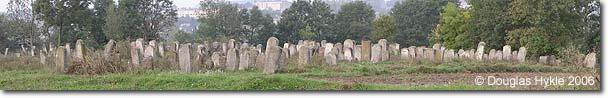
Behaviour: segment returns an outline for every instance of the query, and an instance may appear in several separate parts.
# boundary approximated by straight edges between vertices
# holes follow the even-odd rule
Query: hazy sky
[[[197,7],[198,5],[198,1],[201,1],[199,0],[171,0],[175,2],[174,3],[178,8],[183,7]],[[0,12],[6,12],[9,0],[0,0]],[[114,0],[116,1],[118,0]]]

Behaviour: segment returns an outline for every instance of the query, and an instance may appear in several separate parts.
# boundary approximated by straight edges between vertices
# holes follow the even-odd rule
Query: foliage
[[[472,40],[469,38],[473,35],[468,32],[467,28],[469,24],[466,23],[469,17],[468,12],[461,11],[456,4],[450,2],[446,6],[445,5],[441,14],[441,18],[440,23],[434,32],[431,40],[431,44],[434,43],[443,43],[443,44],[446,48],[453,49],[465,49],[473,46]]]
[[[372,21],[374,20],[375,16],[375,12],[370,5],[369,5],[362,1],[354,1],[345,4],[341,6],[341,8],[337,14],[335,19],[336,23],[336,27],[342,29],[337,29],[336,35],[342,35],[340,36],[336,36],[335,40],[340,41],[347,40],[345,39],[362,40],[369,40],[370,34],[372,30]]]
[[[383,15],[381,16],[373,22],[373,30],[371,36],[371,40],[376,41],[382,39],[386,39],[389,41],[393,42],[397,39],[396,35],[395,35],[397,31],[395,30],[397,29],[395,25],[395,19],[391,16],[385,15]]]
[[[395,18],[396,28],[397,26],[397,31],[396,38],[397,36],[396,42],[404,46],[426,46],[429,42],[430,34],[435,27],[438,23],[439,19],[439,15],[441,8],[446,2],[445,0],[405,0],[403,1],[397,2],[391,10],[393,12],[389,13]]]
[[[505,38],[507,34],[507,29],[511,28],[510,25],[510,20],[508,10],[509,12],[509,4],[512,0],[469,0],[469,4],[472,6],[469,10],[472,19],[467,19],[467,24],[469,24],[470,29],[466,31],[465,30],[466,34],[477,35],[475,36],[468,37],[473,45],[469,45],[464,47],[471,48],[476,47],[476,44],[480,42],[485,42],[488,47],[492,49],[498,49],[502,48],[505,44]]]

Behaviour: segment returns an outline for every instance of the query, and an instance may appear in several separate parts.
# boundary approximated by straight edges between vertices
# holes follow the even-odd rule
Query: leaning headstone
[[[69,65],[67,58],[68,60],[64,47],[60,47],[56,49],[55,58],[54,57],[55,63],[55,71],[59,73],[64,73],[68,67],[69,66],[68,63]]]
[[[527,51],[525,47],[520,47],[518,52],[517,55],[517,60],[520,64],[521,63],[525,62],[526,54]]]
[[[8,55],[8,49],[10,48],[5,48],[4,54],[5,56]]]
[[[503,45],[502,53],[503,51],[502,56],[503,54],[502,59],[505,60],[510,61],[511,60],[511,56],[512,52],[511,47],[510,45],[505,45],[504,47]]]
[[[478,45],[477,50],[475,54],[475,59],[479,61],[480,61],[484,58],[481,57],[483,56],[486,43],[484,42],[480,42]]]
[[[377,44],[375,44],[372,46],[371,57],[371,61],[372,63],[376,63],[382,61],[382,55],[383,53],[381,45]]]
[[[238,68],[239,61],[237,60],[239,59],[237,55],[236,49],[232,48],[231,48],[229,49],[228,50],[228,51],[226,55],[226,70],[233,71],[233,70],[237,70]]]
[[[77,40],[75,47],[75,51],[74,58],[75,62],[82,63],[84,62],[84,57],[85,53],[84,46],[82,44],[82,40],[78,39],[80,40]]]
[[[588,54],[587,54],[584,60],[585,64],[585,67],[590,68],[595,68],[596,66],[595,67],[596,63],[596,53],[590,53]]]
[[[371,45],[371,41],[362,41],[361,54],[361,61],[370,61],[371,57],[372,46]]]
[[[263,70],[263,73],[266,74],[272,74],[276,72],[280,67],[279,66],[279,61],[281,54],[281,50],[279,46],[278,45],[278,39],[274,37],[270,37],[267,41],[267,43],[265,52],[266,58],[267,60],[266,65]]]
[[[110,40],[105,46],[104,49],[104,53],[103,57],[104,55],[104,60],[109,61],[112,54],[114,50],[115,42],[114,40]]]
[[[190,57],[191,57],[190,54],[190,45],[189,43],[187,44],[182,44],[179,48],[179,55],[178,53],[179,61],[180,68],[181,70],[179,71],[184,72],[192,72],[191,60]]]

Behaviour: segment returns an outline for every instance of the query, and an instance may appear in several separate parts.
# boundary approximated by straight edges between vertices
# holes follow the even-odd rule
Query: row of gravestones
[[[267,40],[265,51],[262,51],[263,46],[259,44],[255,46],[246,43],[238,44],[232,39],[225,43],[214,42],[210,44],[206,43],[200,44],[179,44],[178,42],[166,46],[162,43],[157,43],[153,40],[145,44],[142,38],[130,43],[130,54],[129,69],[151,69],[155,64],[155,59],[175,59],[178,65],[179,70],[183,72],[188,72],[201,71],[201,69],[242,70],[253,68],[261,69],[263,73],[270,74],[284,69],[290,56],[297,58],[298,68],[302,68],[306,65],[313,63],[313,57],[322,57],[323,62],[329,65],[336,65],[340,61],[368,61],[375,63],[392,59],[411,60],[428,60],[438,62],[448,62],[456,58],[489,61],[496,61],[501,60],[508,61],[525,62],[526,52],[526,47],[520,47],[518,51],[511,51],[510,46],[504,46],[502,50],[491,49],[487,54],[483,51],[485,47],[485,42],[479,43],[477,49],[465,50],[461,49],[457,52],[451,49],[447,49],[439,44],[435,44],[432,48],[420,47],[411,46],[411,47],[399,49],[399,44],[390,44],[384,39],[379,40],[377,44],[372,44],[371,41],[362,41],[360,45],[356,45],[354,40],[347,39],[343,43],[328,43],[325,41],[318,42],[306,40],[307,41],[299,41],[297,45],[286,43],[281,47],[278,46],[279,39],[272,37]],[[72,59],[76,62],[83,62],[85,58],[84,47],[81,40],[77,40],[75,47],[75,51],[71,52],[69,44],[59,47],[53,52],[55,59],[56,69],[61,72],[65,72]],[[105,46],[104,55],[104,59],[109,60],[115,55],[116,42],[112,40]],[[595,64],[595,53],[590,53],[580,61],[587,67],[593,67]],[[165,52],[171,52],[177,55],[166,55]],[[540,57],[543,60],[548,57]],[[558,60],[549,62],[560,62]]]

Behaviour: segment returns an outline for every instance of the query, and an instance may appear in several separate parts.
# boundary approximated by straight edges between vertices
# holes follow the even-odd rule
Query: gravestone
[[[140,58],[139,54],[140,56],[137,46],[137,42],[131,42],[130,45],[131,48],[130,49],[131,62],[131,66],[129,68],[130,70],[134,70],[135,68],[139,67],[140,63]]]
[[[496,52],[496,50],[494,49],[492,49],[490,50],[488,56],[489,54],[488,59],[488,60],[493,61],[495,60]]]
[[[302,69],[311,62],[311,58],[312,54],[311,53],[311,49],[308,48],[308,46],[301,46],[298,52],[298,68]]]
[[[538,63],[543,64],[548,64],[547,59],[548,61],[548,56],[540,56],[539,59]]]
[[[257,58],[259,54],[257,50],[253,50],[256,48],[254,47],[250,47],[250,50],[248,51],[249,55],[249,60],[248,58],[249,63],[247,67],[248,68],[253,68],[259,65],[256,65],[257,59]]]
[[[154,46],[148,45],[147,45],[145,49],[145,51],[143,55],[143,68],[146,69],[152,69],[153,67],[154,50]]]
[[[46,54],[42,52],[44,51],[40,50],[39,52],[40,62],[42,65],[46,65]]]
[[[425,47],[416,47],[415,57],[416,56],[415,58],[418,59],[425,59],[425,54],[424,53]]]
[[[405,59],[403,60],[409,59],[409,54],[410,56],[408,49],[409,48],[402,48],[400,52],[401,52],[400,56],[401,55],[400,59]]]
[[[416,52],[415,54],[416,50],[416,46],[412,46],[408,47],[409,60],[410,59],[414,60],[416,56]]]
[[[500,51],[496,51],[496,52],[495,56],[494,56],[497,61],[501,61],[502,60],[502,56],[503,54],[502,53],[504,52]]]
[[[371,61],[372,63],[376,63],[382,61],[382,55],[383,53],[382,48],[380,44],[375,44],[372,46],[371,57]]]
[[[354,46],[353,50],[353,54],[352,52],[354,60],[359,61],[361,61],[361,57],[362,59],[361,54],[361,47],[363,46],[359,45],[355,45],[357,46]]]
[[[324,50],[324,55],[328,55],[334,47],[334,44],[332,43],[327,43],[323,46],[325,47]]]
[[[5,48],[4,54],[5,56],[8,55],[8,49],[10,48]]]
[[[216,52],[213,52],[211,57],[214,69],[215,68],[224,68],[224,65],[222,63],[222,56],[220,51]]]
[[[371,57],[372,46],[371,45],[371,41],[362,41],[361,54],[361,61],[370,61]]]
[[[483,56],[486,43],[484,42],[480,42],[478,45],[477,50],[475,54],[475,59],[477,59],[479,61],[483,60],[482,56]]]
[[[378,42],[378,43],[381,47],[381,53],[380,51],[381,55],[381,61],[385,61],[389,60],[389,55],[388,44],[386,39],[380,39]]]
[[[65,73],[65,72],[69,65],[68,60],[68,56],[67,58],[66,52],[64,47],[60,46],[60,47],[56,49],[55,58],[54,57],[55,63],[55,71],[58,73]]]
[[[164,43],[162,42],[160,42],[158,46],[158,48],[159,56],[164,57],[165,57],[165,52],[164,54],[165,50],[164,47]]]
[[[526,58],[525,60],[526,56],[526,53],[527,51],[525,47],[520,47],[518,52],[517,55],[517,60],[520,64],[521,63],[525,62]]]
[[[191,60],[190,57],[191,59],[190,52],[190,46],[191,44],[189,43],[187,44],[183,44],[179,47],[179,51],[178,53],[180,69],[182,69],[179,71],[184,72],[192,72]]]
[[[241,46],[239,50],[239,54],[238,58],[239,58],[238,70],[244,70],[249,68],[250,62],[250,58],[249,54],[250,55],[248,43],[244,43],[242,44],[241,45]]]
[[[114,52],[112,51],[114,51],[115,41],[113,40],[111,40],[105,45],[104,50],[104,59],[105,61],[109,61],[111,56]]]
[[[279,61],[281,54],[281,50],[279,46],[278,45],[279,40],[278,39],[274,37],[270,37],[267,41],[266,49],[265,52],[266,58],[267,60],[266,65],[263,70],[263,73],[266,74],[272,74],[276,72],[280,67],[279,66]]]
[[[227,70],[231,71],[236,70],[240,67],[238,67],[239,61],[238,62],[239,56],[238,58],[236,49],[232,48],[229,48],[226,55],[226,70]]]
[[[344,60],[343,47],[344,46],[340,43],[338,43],[334,45],[334,49],[335,47],[336,49],[337,50],[335,54],[336,54],[337,60],[338,61]]]
[[[82,40],[78,39],[76,42],[75,48],[75,52],[74,57],[75,62],[80,63],[84,63],[85,52],[84,47],[82,44],[83,43]]]
[[[502,56],[503,54],[502,58],[503,60],[507,60],[508,61],[512,60],[511,57],[512,52],[511,47],[510,45],[505,45],[504,47],[503,45],[502,53],[503,51]]]
[[[256,62],[255,66],[256,64],[255,68],[261,70],[263,70],[265,67],[267,63],[265,62],[267,62],[266,55],[263,53],[259,53],[257,56],[255,62]]]
[[[588,54],[587,54],[584,60],[585,64],[585,67],[590,68],[595,68],[596,62],[596,53],[590,53]]]
[[[326,55],[325,56],[325,60],[328,65],[337,65],[337,55],[336,57],[338,50],[337,48],[332,48],[334,49],[331,49],[329,53]]]
[[[228,44],[227,42],[227,47],[225,51],[229,50],[227,49],[231,49],[235,48],[235,40],[233,39],[229,39]]]

